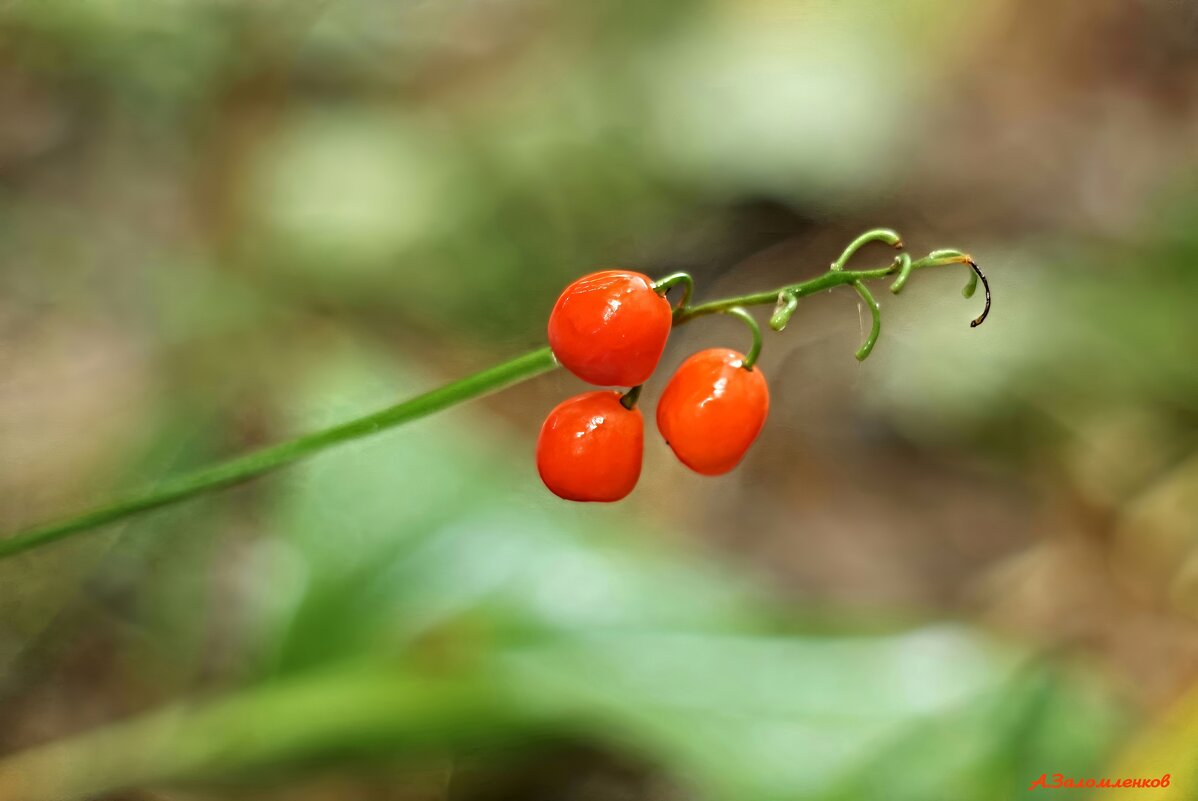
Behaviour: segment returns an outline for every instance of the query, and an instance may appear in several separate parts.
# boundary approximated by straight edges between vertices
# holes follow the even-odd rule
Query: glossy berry
[[[653,289],[653,283],[649,277],[637,272],[611,270],[590,274],[569,285],[560,296],[550,316],[548,327],[549,343],[556,357],[571,372],[588,383],[603,386],[634,386],[644,383],[652,374],[663,352],[672,324],[672,311],[669,301]]]
[[[621,394],[614,391],[593,391],[567,399],[551,411],[542,427],[537,443],[536,458],[538,471],[545,485],[555,494],[567,500],[609,502],[621,500],[635,487],[641,471],[643,448],[643,419],[639,409],[627,409],[621,403]]]
[[[769,401],[767,384],[759,368],[747,370],[743,367],[744,355],[730,349],[710,349],[694,354],[681,365],[670,380],[658,403],[657,422],[659,430],[681,462],[693,470],[704,475],[717,475],[727,472],[737,465],[760,432],[768,413]]]

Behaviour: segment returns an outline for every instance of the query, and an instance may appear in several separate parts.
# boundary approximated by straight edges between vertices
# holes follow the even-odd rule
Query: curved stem
[[[976,327],[982,324],[988,316],[991,306],[991,295],[988,280],[978,264],[967,254],[957,250],[949,249],[934,250],[922,261],[927,263],[919,266],[937,266],[951,264],[961,264],[968,265],[972,271],[966,286],[962,289],[962,293],[965,298],[971,298],[976,291],[979,279],[984,287],[985,304],[982,313],[970,323],[970,327]],[[896,286],[900,281],[895,281]]]
[[[908,253],[901,253],[896,258],[896,263],[899,267],[899,272],[898,276],[891,286],[890,291],[894,294],[899,294],[908,281],[913,270],[913,263]]]
[[[976,290],[977,282],[980,277],[984,290],[984,295],[985,303],[984,308],[980,315],[970,323],[970,327],[976,327],[982,324],[986,319],[989,313],[991,305],[991,293],[987,278],[980,268],[978,264],[971,259],[968,262],[973,272],[970,281],[963,290],[963,295],[967,298],[971,297]]]
[[[742,365],[745,370],[751,371],[759,357],[762,347],[762,336],[760,328],[751,314],[742,307],[738,306],[725,310],[724,314],[738,318],[747,325],[750,330],[752,337],[751,347],[743,361]]]
[[[690,274],[683,272],[679,272],[667,276],[655,282],[653,286],[654,290],[664,295],[668,293],[670,289],[680,284],[683,285],[683,294],[678,306],[679,308],[687,306],[692,298],[694,287],[694,281]]]
[[[342,443],[387,430],[555,369],[558,364],[549,348],[543,347],[377,412],[238,457],[176,478],[149,490],[77,516],[36,527],[0,540],[0,560],[65,538],[75,534],[263,475]],[[690,277],[679,273],[655,284],[657,288],[685,284],[685,301],[673,310],[673,323],[678,326],[705,315],[731,312],[738,307],[777,304],[781,298],[792,313],[798,299],[842,285],[852,285],[870,307],[874,319],[870,337],[858,352],[858,360],[867,357],[880,331],[879,308],[863,282],[921,269],[952,264],[967,264],[987,283],[971,257],[958,251],[937,251],[916,261],[898,259],[887,267],[862,270],[843,270],[843,264],[860,246],[876,240],[901,245],[895,233],[880,228],[855,239],[835,267],[811,279],[767,291],[712,301],[694,306],[689,305]],[[977,326],[989,311],[989,287],[986,283],[986,309],[972,325]]]
[[[855,289],[870,309],[872,318],[871,331],[866,340],[855,354],[858,361],[862,361],[869,356],[880,334],[881,322],[880,307],[870,291],[859,279],[853,283]]]
[[[858,251],[867,244],[877,241],[882,242],[896,248],[903,248],[903,243],[899,234],[891,229],[873,229],[862,234],[852,241],[845,249],[840,256],[831,266],[832,271],[841,271]]]

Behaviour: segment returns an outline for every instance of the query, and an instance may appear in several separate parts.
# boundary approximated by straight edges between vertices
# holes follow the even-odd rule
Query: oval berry
[[[669,301],[654,290],[652,280],[643,274],[629,271],[610,270],[590,274],[570,284],[559,297],[549,318],[548,335],[550,345],[557,359],[571,372],[588,383],[603,386],[634,386],[644,383],[652,374],[663,352],[672,325],[672,310]]]
[[[717,475],[727,472],[737,465],[758,435],[768,414],[769,400],[767,384],[759,368],[747,370],[743,367],[744,355],[729,349],[708,349],[692,355],[674,372],[657,406],[657,425],[666,442],[686,466],[703,475]]]
[[[608,502],[620,500],[630,493],[637,483],[641,471],[643,448],[643,419],[639,409],[627,409],[621,403],[621,394],[614,391],[594,391],[567,399],[552,410],[543,424],[537,443],[536,454],[537,468],[542,480],[550,491],[566,500]]]

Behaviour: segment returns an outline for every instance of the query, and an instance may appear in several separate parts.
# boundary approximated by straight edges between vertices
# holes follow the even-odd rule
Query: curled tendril
[[[914,264],[909,254],[904,252],[899,254],[895,260],[895,265],[900,269],[897,277],[890,287],[892,293],[897,295],[904,287],[909,279],[914,267]]]
[[[991,302],[989,285],[985,275],[968,254],[954,249],[935,250],[922,258],[914,259],[903,250],[904,244],[899,234],[891,229],[878,228],[865,232],[850,242],[825,275],[808,281],[783,287],[773,292],[756,293],[732,299],[693,306],[688,305],[694,283],[686,273],[676,273],[654,283],[654,288],[663,294],[677,284],[685,284],[683,300],[674,308],[675,325],[705,314],[724,313],[739,317],[752,327],[754,338],[753,349],[745,361],[746,368],[751,368],[758,356],[761,346],[760,329],[742,306],[775,303],[769,322],[770,329],[784,331],[796,311],[800,299],[816,291],[842,285],[851,285],[868,307],[871,315],[871,329],[866,339],[854,355],[861,361],[870,355],[879,338],[881,327],[880,306],[864,281],[894,275],[890,290],[895,295],[902,291],[915,271],[928,267],[962,264],[971,267],[970,280],[963,290],[965,298],[972,297],[980,280],[985,289],[985,306],[981,314],[969,324],[975,328],[987,319]],[[900,250],[889,267],[866,270],[847,270],[846,266],[859,250],[874,242],[883,243]]]
[[[976,328],[986,321],[986,317],[990,315],[990,281],[986,281],[986,273],[982,272],[976,261],[969,259],[969,268],[974,271],[968,282],[961,293],[968,298],[973,296],[974,291],[978,290],[978,279],[981,278],[981,285],[986,294],[986,306],[982,307],[981,314],[968,324],[970,328]]]
[[[932,251],[927,258],[930,264],[949,264],[958,263],[968,265],[971,269],[969,280],[961,292],[965,298],[971,298],[975,293],[980,279],[984,289],[985,304],[983,310],[979,316],[970,323],[970,327],[976,327],[982,324],[988,316],[991,306],[991,294],[987,278],[977,263],[967,254],[957,250],[947,249]]]
[[[981,284],[986,296],[986,306],[982,307],[981,314],[968,324],[970,328],[975,328],[986,322],[986,318],[990,313],[990,281],[986,281],[986,273],[982,272],[977,262],[967,256],[963,256],[973,273],[969,273],[969,280],[960,292],[964,297],[971,298],[978,289],[978,279],[981,279]]]
[[[862,361],[869,356],[880,335],[881,325],[881,314],[879,305],[866,285],[860,280],[855,280],[852,285],[869,308],[872,316],[871,330],[867,338],[855,354],[858,361]]]
[[[973,271],[969,282],[963,290],[963,295],[967,298],[972,297],[977,287],[978,279],[980,279],[984,289],[984,297],[985,301],[984,308],[980,315],[970,323],[970,327],[976,327],[985,321],[989,313],[991,305],[991,295],[988,280],[977,263],[969,258],[969,265]]]
[[[752,370],[760,354],[763,345],[761,330],[753,316],[744,308],[740,306],[735,306],[723,311],[724,314],[738,318],[747,325],[750,330],[752,337],[751,347],[742,364],[743,368],[748,371]]]
[[[684,272],[677,272],[664,277],[653,283],[653,289],[664,296],[674,287],[680,284],[683,286],[683,294],[675,309],[685,308],[690,302],[694,288],[694,282],[692,276]]]
[[[830,269],[834,271],[842,271],[854,255],[864,246],[873,242],[882,242],[896,248],[900,249],[904,247],[900,234],[890,229],[883,229],[879,228],[868,231],[855,238],[845,249],[837,260],[832,264]]]
[[[769,321],[770,328],[778,332],[783,331],[797,309],[798,303],[798,297],[792,292],[784,290],[779,293],[775,309]]]

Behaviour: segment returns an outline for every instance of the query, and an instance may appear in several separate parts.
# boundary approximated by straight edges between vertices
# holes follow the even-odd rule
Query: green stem
[[[681,299],[678,304],[678,309],[689,305],[694,289],[694,282],[692,277],[688,273],[682,272],[672,274],[654,282],[654,290],[664,295],[674,287],[681,284],[683,287],[683,294]]]
[[[180,501],[199,494],[233,485],[285,466],[338,444],[365,437],[426,416],[463,402],[482,396],[556,368],[556,362],[549,348],[544,347],[374,413],[332,427],[295,438],[168,481],[143,493],[60,522],[36,528],[0,541],[0,558],[5,558],[132,515]]]
[[[342,443],[365,437],[418,419],[466,401],[480,397],[555,369],[557,363],[548,347],[544,347],[380,411],[235,458],[168,481],[145,492],[65,520],[38,527],[0,540],[0,560],[72,535],[210,491],[228,487],[275,470]],[[864,270],[831,269],[820,276],[776,289],[708,302],[693,306],[680,304],[673,312],[673,325],[681,325],[699,317],[728,312],[736,307],[776,304],[781,295],[792,301],[842,285],[854,285],[860,292],[865,282],[891,276],[902,268],[906,274],[922,268],[965,263],[977,269],[970,258],[956,251],[938,251],[927,257],[900,266],[899,260],[887,267]],[[888,231],[860,236],[853,244],[890,239]],[[686,280],[672,276],[672,285],[681,283],[688,288]],[[878,321],[875,315],[875,329],[868,347],[876,337]]]
[[[751,346],[742,364],[743,368],[748,371],[752,370],[760,354],[763,345],[761,331],[756,321],[748,311],[738,306],[727,310],[725,314],[736,317],[746,324],[750,331],[752,339]]]
[[[871,312],[871,330],[866,340],[855,354],[858,361],[862,361],[869,356],[880,334],[881,326],[881,315],[878,303],[864,283],[858,280],[852,283],[854,287]]]
[[[859,280],[873,280],[891,275],[898,269],[896,264],[889,267],[854,271],[848,270],[830,271],[806,281],[767,291],[719,300],[675,310],[673,321],[675,325],[680,325],[702,316],[726,312],[730,309],[739,306],[768,305],[776,303],[780,294],[785,293],[797,299],[836,287],[853,283]]]
[[[842,270],[856,253],[864,246],[873,242],[882,242],[896,248],[902,248],[903,244],[900,235],[895,231],[888,229],[875,229],[861,234],[848,245],[840,256],[831,266],[831,270],[836,271]]]

